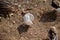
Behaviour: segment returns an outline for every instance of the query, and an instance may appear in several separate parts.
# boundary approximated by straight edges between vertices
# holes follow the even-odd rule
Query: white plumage
[[[52,27],[52,28],[56,34],[57,35],[55,35],[53,40],[58,40],[58,33],[55,27]]]
[[[32,21],[34,20],[34,16],[30,13],[28,13],[24,15],[24,23],[28,25],[30,25],[34,23]]]

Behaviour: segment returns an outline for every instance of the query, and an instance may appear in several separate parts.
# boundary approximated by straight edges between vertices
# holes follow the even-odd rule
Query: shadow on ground
[[[55,10],[51,11],[49,11],[43,14],[42,15],[41,20],[39,21],[46,22],[52,22],[56,20],[57,16],[57,14]]]
[[[29,27],[29,25],[21,24],[23,25],[20,25],[17,29],[19,33],[20,34],[21,34],[28,31]]]
[[[8,16],[9,18],[9,13],[14,12],[9,8],[8,3],[1,1],[0,2],[0,17],[2,17],[6,18]]]

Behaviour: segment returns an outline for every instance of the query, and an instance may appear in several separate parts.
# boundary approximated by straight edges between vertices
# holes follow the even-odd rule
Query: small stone
[[[45,2],[47,1],[45,0],[44,0]]]
[[[43,0],[43,3],[46,3],[46,0]]]
[[[29,3],[29,1],[26,2]]]
[[[35,4],[35,8],[36,7],[39,5]]]
[[[25,9],[23,7],[22,11],[25,13],[26,13]]]
[[[13,4],[16,5],[18,5],[18,3]]]
[[[13,16],[15,14],[11,13],[10,16]]]
[[[34,33],[29,33],[32,35]]]
[[[13,21],[13,24],[15,24],[15,21]]]
[[[21,37],[20,40],[27,40],[23,37]]]
[[[0,19],[2,18],[1,16]]]
[[[18,5],[18,7],[21,7],[21,5]]]

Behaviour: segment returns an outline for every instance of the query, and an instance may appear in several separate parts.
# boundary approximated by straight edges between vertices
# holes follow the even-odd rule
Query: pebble
[[[1,16],[0,19],[2,18]]]
[[[16,5],[18,5],[18,3],[13,4]]]
[[[15,14],[11,13],[10,16],[13,16]]]
[[[46,3],[46,0],[43,0],[44,3]]]
[[[21,37],[20,40],[27,40],[23,37]]]
[[[36,7],[39,5],[35,4],[35,8]]]
[[[26,2],[29,3],[29,1]]]
[[[13,24],[15,24],[15,21],[13,21]]]
[[[29,33],[32,35],[34,33]]]
[[[21,7],[21,5],[18,5],[18,7]]]

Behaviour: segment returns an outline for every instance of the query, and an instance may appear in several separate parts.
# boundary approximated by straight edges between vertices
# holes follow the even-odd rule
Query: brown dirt
[[[14,12],[9,14],[9,17],[4,18],[4,17],[1,18],[0,27],[0,40],[46,40],[48,38],[47,34],[48,36],[48,31],[50,27],[55,26],[57,29],[59,40],[60,38],[60,30],[59,32],[60,28],[60,14],[59,13],[55,13],[57,14],[57,19],[55,21],[51,22],[44,22],[40,21],[42,15],[40,15],[46,12],[46,11],[54,9],[50,4],[50,0],[47,0],[45,4],[45,2],[42,1],[44,0],[2,0],[5,2],[9,2],[10,4],[9,5],[10,9],[14,11]],[[23,19],[23,15],[21,14],[23,10],[24,9],[27,11],[33,14],[35,18],[33,22],[35,24],[31,25],[30,26],[30,27],[27,25],[22,24],[24,23]],[[27,9],[32,9],[30,10],[26,10]],[[14,4],[19,4],[17,5]],[[13,14],[12,16],[10,15]],[[25,25],[26,27],[24,27]],[[7,9],[6,8],[6,10],[7,10]],[[24,26],[23,27],[23,25],[24,25]],[[21,26],[22,26],[22,27],[21,28]],[[27,27],[27,26],[28,26],[29,27]]]

